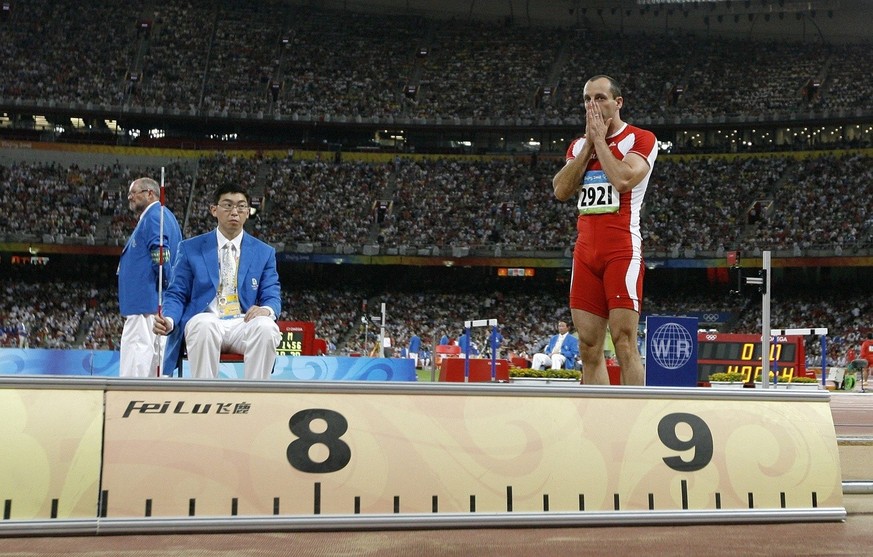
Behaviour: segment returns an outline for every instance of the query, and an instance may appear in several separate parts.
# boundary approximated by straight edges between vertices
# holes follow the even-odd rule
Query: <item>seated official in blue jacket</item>
[[[280,342],[281,334],[275,321],[280,312],[281,291],[274,248],[244,232],[243,227],[250,214],[250,198],[241,186],[226,184],[217,188],[210,211],[217,220],[217,230],[180,242],[178,255],[174,263],[174,275],[165,297],[162,316],[155,318],[155,334],[168,334],[178,326],[184,330],[192,378],[217,378],[220,352],[244,354],[245,377],[251,379],[268,379],[276,359],[276,349]]]
[[[532,360],[532,368],[541,370],[549,367],[552,369],[560,369],[565,368],[570,369],[575,368],[576,361],[579,355],[579,348],[578,339],[570,333],[568,324],[564,321],[558,321],[558,334],[552,336],[546,348],[545,353],[535,353]]]

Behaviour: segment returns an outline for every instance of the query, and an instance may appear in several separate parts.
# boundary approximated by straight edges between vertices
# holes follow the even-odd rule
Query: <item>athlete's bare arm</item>
[[[602,168],[611,183],[619,193],[626,193],[642,182],[649,170],[649,163],[643,156],[633,152],[629,153],[622,160],[616,159],[604,140],[601,147],[600,141],[595,144],[595,149]]]
[[[593,151],[590,141],[584,141],[581,152],[572,160],[566,163],[553,178],[553,183],[554,193],[557,199],[561,201],[566,201],[575,195],[578,191],[581,185],[582,178]]]

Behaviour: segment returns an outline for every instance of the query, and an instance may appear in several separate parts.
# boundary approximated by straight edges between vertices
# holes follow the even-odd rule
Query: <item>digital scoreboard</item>
[[[277,350],[278,355],[292,356],[311,355],[315,355],[315,328],[313,322],[278,321],[277,324],[279,326],[282,337]]]
[[[742,373],[746,382],[752,381],[756,376],[761,375],[762,365],[761,352],[762,348],[760,335],[703,332],[698,334],[698,381],[708,381],[712,373]],[[788,379],[798,376],[815,376],[806,372],[805,363],[805,354],[803,336],[776,336],[771,339],[769,357],[772,371],[773,365],[777,367],[779,375]]]

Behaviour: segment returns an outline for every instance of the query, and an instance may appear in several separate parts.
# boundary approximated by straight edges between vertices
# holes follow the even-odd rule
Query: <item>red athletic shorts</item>
[[[611,308],[625,308],[640,312],[641,308],[643,279],[645,267],[641,256],[635,254],[627,248],[605,251],[587,243],[581,235],[574,248],[570,296],[570,308],[583,310],[607,319]]]

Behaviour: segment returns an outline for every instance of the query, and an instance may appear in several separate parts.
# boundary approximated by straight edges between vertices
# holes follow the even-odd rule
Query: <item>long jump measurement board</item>
[[[103,379],[74,385],[65,377],[63,390],[52,384],[0,386],[0,422],[18,441],[17,450],[0,454],[0,503],[6,503],[0,534],[58,530],[100,532],[442,527],[810,521],[843,520],[841,473],[828,392],[816,392],[565,386],[388,384]],[[93,423],[94,390],[104,398],[102,434]],[[91,405],[77,426],[70,410]],[[74,476],[83,483],[74,489],[55,478]],[[102,449],[96,459],[93,437],[102,435]],[[78,445],[72,438],[80,432],[91,439]],[[63,436],[54,435],[58,428],[70,430]]]

